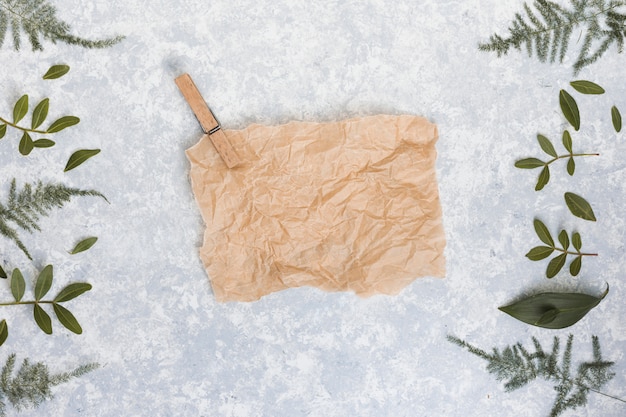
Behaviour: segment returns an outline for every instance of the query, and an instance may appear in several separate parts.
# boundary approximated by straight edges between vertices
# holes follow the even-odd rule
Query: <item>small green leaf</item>
[[[564,196],[567,205],[573,215],[580,218],[591,221],[596,221],[596,218],[592,209],[590,205],[584,198],[580,196],[570,192],[566,192]]]
[[[56,79],[61,77],[69,72],[70,68],[68,65],[53,65],[46,73],[43,77],[44,80]]]
[[[582,256],[577,256],[570,264],[570,272],[572,276],[577,276],[579,273],[581,269],[582,263]]]
[[[622,118],[620,112],[616,106],[613,106],[611,110],[612,121],[615,131],[619,133],[621,131],[622,125]]]
[[[77,243],[73,250],[68,253],[73,254],[77,254],[81,252],[85,251],[89,249],[95,244],[98,239],[97,237],[89,237]]]
[[[32,151],[34,147],[34,143],[31,137],[28,132],[24,132],[19,144],[18,148],[20,153],[25,156],[29,155]]]
[[[547,165],[542,161],[536,158],[527,158],[515,162],[515,167],[523,169],[532,169],[544,166]]]
[[[539,191],[543,189],[545,185],[549,182],[550,178],[550,173],[549,166],[546,165],[542,170],[538,178],[537,185],[536,183],[535,191]]]
[[[563,249],[566,250],[569,248],[569,244],[570,244],[568,235],[566,231],[562,229],[558,236],[559,241],[561,244]]]
[[[47,265],[41,272],[38,277],[35,286],[35,297],[36,301],[40,300],[46,295],[50,288],[52,284],[53,278],[53,265]]]
[[[92,289],[91,285],[87,283],[74,283],[67,286],[62,290],[59,293],[54,300],[56,302],[63,302],[71,300]]]
[[[39,304],[34,304],[34,308],[33,315],[34,313],[34,318],[41,330],[47,334],[52,334],[52,325],[50,317],[43,309]]]
[[[574,81],[569,84],[577,91],[583,94],[591,94],[595,95],[604,94],[605,90],[599,85],[589,81],[583,80],[577,80],[579,81]]]
[[[595,297],[590,295],[577,293],[554,293],[550,292],[537,294],[521,300],[509,305],[498,309],[521,321],[531,325],[552,329],[560,329],[568,327],[574,324],[584,317],[590,310],[597,306],[608,293],[608,288],[600,297]]]
[[[538,246],[533,248],[525,255],[525,256],[529,258],[530,260],[535,261],[541,260],[546,258],[551,255],[554,251],[555,249],[550,247],[544,246]]]
[[[5,279],[8,277],[7,274],[4,269],[3,269],[1,265],[0,266],[0,278]]]
[[[51,147],[55,145],[55,142],[49,139],[38,139],[33,142],[33,146],[36,148],[47,148]]]
[[[48,129],[47,129],[46,133],[55,133],[60,131],[68,127],[78,124],[81,120],[77,117],[73,116],[64,116],[52,123]]]
[[[66,172],[73,169],[77,167],[83,163],[90,158],[100,153],[100,149],[82,149],[84,150],[79,150],[73,153],[69,159],[64,170]]]
[[[550,261],[546,270],[546,274],[547,278],[552,278],[557,275],[560,270],[562,269],[566,262],[567,254],[564,253],[554,258]]]
[[[575,171],[575,162],[573,157],[570,157],[568,160],[567,167],[567,171],[570,176],[573,176]]]
[[[564,130],[562,138],[563,145],[568,152],[570,153],[574,152],[572,150],[572,139],[570,134],[568,130]]]
[[[7,321],[3,319],[0,323],[0,346],[7,340],[8,336],[8,327],[6,322]]]
[[[554,247],[554,242],[552,237],[548,229],[543,222],[538,219],[534,219],[534,228],[539,239],[551,247]]]
[[[55,303],[53,306],[54,311],[58,319],[64,327],[76,334],[82,334],[82,329],[78,322],[72,313],[68,310],[62,306]]]
[[[7,125],[5,124],[0,124],[0,139],[1,139],[6,135]]]
[[[23,95],[16,103],[14,107],[13,114],[13,123],[18,123],[27,114],[28,110],[28,95]]]
[[[44,122],[48,114],[49,106],[49,100],[50,99],[46,98],[40,102],[35,108],[32,115],[32,126],[31,124],[32,129],[36,129],[38,127]]]
[[[16,302],[20,302],[25,292],[25,281],[21,272],[19,269],[15,268],[12,273],[11,282],[11,291],[13,295]]]
[[[574,232],[572,236],[572,243],[574,247],[577,251],[580,251],[582,247],[582,243],[580,234],[578,232]]]
[[[575,100],[568,92],[564,90],[560,90],[559,99],[561,109],[565,117],[568,121],[574,128],[577,132],[580,128],[580,117],[579,110],[577,104]]]
[[[550,140],[546,137],[538,133],[537,138],[537,139],[543,151],[549,155],[556,158],[557,154],[555,149]]]

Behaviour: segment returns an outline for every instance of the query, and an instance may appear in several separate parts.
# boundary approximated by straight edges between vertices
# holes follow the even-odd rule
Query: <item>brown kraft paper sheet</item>
[[[254,301],[267,294],[291,287],[312,286],[328,291],[352,291],[363,297],[379,294],[396,294],[419,276],[443,277],[445,273],[445,238],[435,170],[437,127],[422,117],[378,115],[330,123],[293,122],[277,126],[252,125],[242,130],[223,130],[244,164],[228,170],[206,134],[196,145],[187,150],[192,188],[206,226],[203,245],[200,254],[218,301]]]

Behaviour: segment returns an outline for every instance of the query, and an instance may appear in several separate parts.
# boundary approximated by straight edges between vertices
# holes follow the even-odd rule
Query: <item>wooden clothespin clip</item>
[[[233,147],[224,134],[219,123],[206,103],[189,75],[186,73],[176,78],[175,82],[197,118],[204,132],[210,139],[223,160],[230,169],[242,163]]]

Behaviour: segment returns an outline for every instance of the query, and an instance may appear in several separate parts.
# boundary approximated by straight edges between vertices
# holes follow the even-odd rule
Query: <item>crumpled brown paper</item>
[[[204,241],[200,254],[218,301],[254,301],[267,294],[290,287],[313,286],[329,291],[352,291],[361,296],[397,293],[417,277],[426,276],[443,277],[445,272],[444,248],[445,242],[435,171],[437,128],[422,117],[381,115],[328,123],[294,122],[278,126],[253,125],[243,130],[224,130],[225,134],[245,164],[229,170],[216,151],[207,135],[187,151],[192,187],[206,225]]]

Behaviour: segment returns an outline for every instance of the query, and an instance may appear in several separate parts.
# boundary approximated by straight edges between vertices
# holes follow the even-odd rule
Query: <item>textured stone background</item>
[[[606,358],[616,361],[616,376],[604,390],[626,398],[626,314],[624,272],[626,137],[612,132],[608,110],[615,103],[625,111],[624,56],[612,52],[577,77],[602,83],[608,93],[600,97],[579,97],[584,126],[574,137],[575,149],[602,152],[599,158],[579,159],[577,175],[570,179],[562,165],[554,168],[551,182],[541,194],[532,190],[537,173],[513,168],[515,159],[541,154],[534,135],[542,131],[558,145],[565,124],[558,107],[558,91],[572,79],[573,50],[563,65],[546,65],[517,54],[500,59],[476,50],[477,43],[496,31],[503,32],[522,1],[437,0],[299,1],[280,0],[180,1],[63,0],[53,2],[76,34],[92,37],[123,33],[127,39],[110,50],[89,50],[47,43],[43,53],[0,48],[0,114],[7,115],[20,95],[29,92],[32,101],[51,96],[50,115],[76,114],[83,122],[57,136],[58,146],[23,159],[18,153],[15,133],[0,142],[2,199],[13,176],[20,181],[51,180],[101,190],[112,204],[92,199],[79,199],[42,221],[43,232],[24,237],[36,260],[32,264],[4,239],[0,258],[7,269],[21,267],[28,279],[47,263],[55,264],[56,290],[69,281],[89,281],[95,289],[68,305],[86,330],[82,336],[71,335],[55,321],[55,334],[47,337],[36,328],[29,309],[3,308],[11,334],[1,351],[47,362],[58,372],[92,360],[104,367],[55,390],[56,399],[22,415],[103,416],[546,416],[554,399],[551,386],[540,382],[509,394],[485,370],[484,362],[445,341],[449,333],[487,349],[537,337],[548,347],[553,336],[576,335],[574,361],[590,358],[591,335],[600,336]],[[438,173],[447,239],[447,279],[420,279],[396,297],[379,296],[364,300],[347,293],[329,294],[308,287],[273,294],[255,303],[216,304],[197,254],[204,227],[190,190],[185,150],[200,138],[200,128],[172,80],[182,72],[189,72],[226,128],[242,128],[253,122],[275,124],[291,120],[330,121],[358,115],[411,113],[426,116],[440,127]],[[598,294],[610,283],[611,293],[597,309],[571,329],[549,331],[524,325],[499,312],[496,307],[535,290],[580,291]],[[531,220],[539,213],[552,230],[562,227],[581,231],[584,248],[598,250],[600,258],[587,261],[578,280],[563,274],[550,281],[542,277],[546,262],[529,262],[523,254],[537,243]],[[584,195],[594,206],[599,222],[592,224],[572,217],[561,199],[567,189]],[[618,416],[626,414],[624,404],[593,394],[587,407],[568,416]],[[102,153],[75,171],[61,173],[68,155],[77,148],[102,148]],[[80,256],[70,257],[65,252],[79,237],[99,235],[98,245]],[[59,81],[44,81],[39,77],[54,63],[68,63],[73,70]],[[3,298],[11,299],[8,283],[0,283]]]

